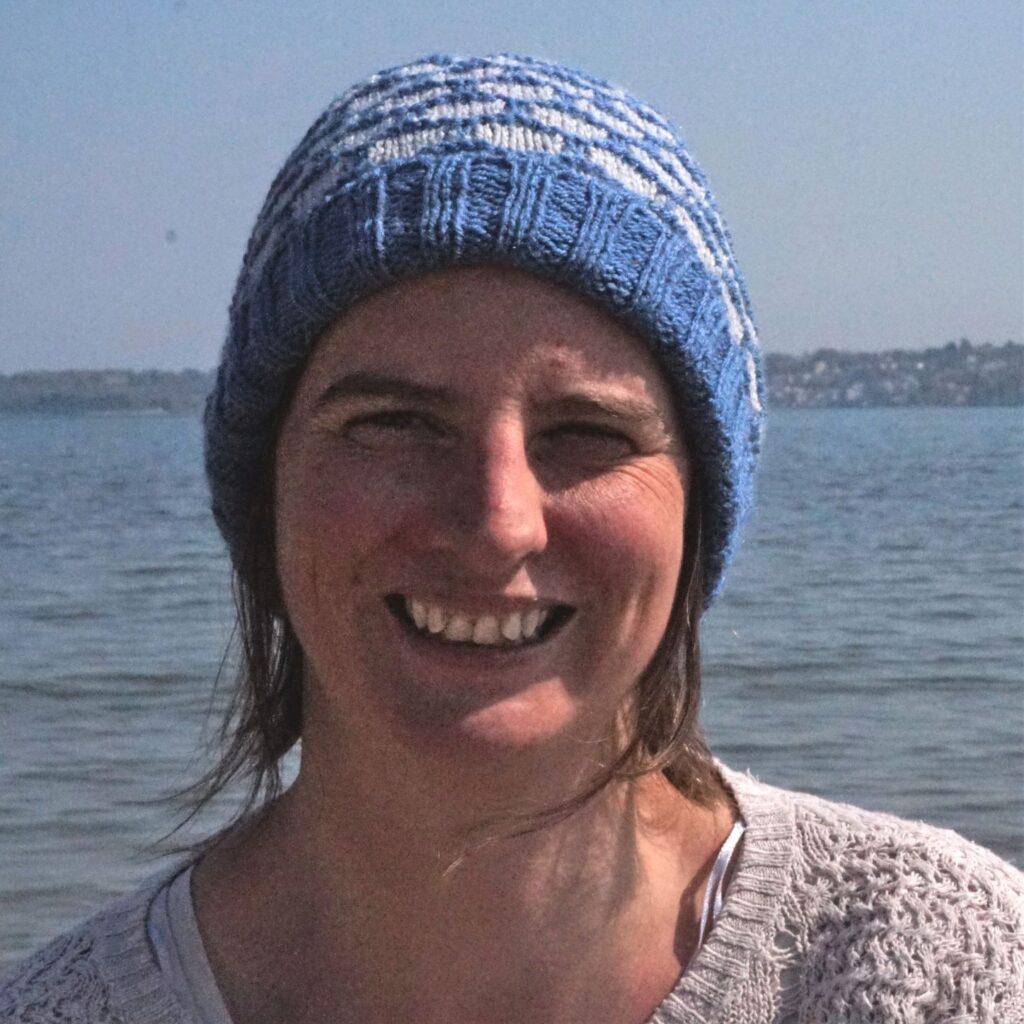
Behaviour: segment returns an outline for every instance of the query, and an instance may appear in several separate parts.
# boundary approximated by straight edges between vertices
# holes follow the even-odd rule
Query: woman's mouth
[[[520,647],[541,643],[558,631],[574,614],[574,608],[563,604],[545,605],[535,604],[521,609],[471,613],[456,607],[401,594],[389,594],[384,601],[393,615],[409,630],[421,637],[448,644],[487,647]]]

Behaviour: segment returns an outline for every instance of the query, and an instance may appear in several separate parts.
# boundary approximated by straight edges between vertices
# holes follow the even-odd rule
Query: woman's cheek
[[[601,572],[619,581],[637,578],[648,567],[656,576],[670,578],[673,593],[682,559],[683,526],[685,517],[685,484],[673,461],[665,459],[666,465],[627,465],[616,472],[584,482],[557,503],[555,512],[565,529],[590,551]]]
[[[437,467],[432,467],[429,459],[348,448],[337,450],[326,445],[316,456],[305,475],[306,493],[314,498],[312,512],[315,516],[320,530],[331,533],[339,529],[351,535],[365,532],[379,533],[409,514],[413,506],[422,504],[439,475]]]

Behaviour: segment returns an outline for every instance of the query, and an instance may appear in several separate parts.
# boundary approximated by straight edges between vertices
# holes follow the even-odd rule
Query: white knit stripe
[[[573,76],[565,76],[559,69],[529,64],[502,62],[511,71],[505,76],[499,71],[494,80],[500,90],[504,82],[514,82],[529,87],[552,90],[551,102],[565,103],[577,98],[592,99],[596,95],[597,83],[580,81]]]
[[[407,79],[421,75],[437,76],[450,73],[450,66],[446,63],[439,64],[435,61],[428,58],[421,61],[405,65],[387,72],[387,78],[394,80]],[[370,81],[375,81],[379,76],[374,76]]]
[[[491,78],[495,75],[495,69],[490,66],[484,66],[471,69],[448,76],[455,80],[469,80],[479,82],[483,80]]]
[[[343,97],[348,100],[344,105],[349,116],[357,114],[376,105],[383,97],[395,93],[405,83],[389,82],[384,82],[375,75],[369,82],[371,88],[364,86],[360,94]]]
[[[371,144],[367,152],[367,159],[378,164],[399,158],[409,158],[426,148],[444,141],[449,135],[448,129],[444,127],[422,129],[380,139]]]
[[[287,203],[293,207],[286,222],[275,216],[266,218],[271,228],[261,239],[257,247],[243,269],[246,279],[259,280],[262,274],[264,265],[270,256],[277,248],[276,238],[283,224],[305,222],[311,212],[337,184],[332,176],[320,174],[316,177],[310,185],[298,192],[293,191],[287,194]],[[282,197],[275,205],[275,209],[280,208],[286,198]]]
[[[653,153],[638,146],[630,145],[631,156],[654,175],[669,195],[678,202],[680,191],[691,194],[697,209],[692,212],[699,214],[706,221],[711,220],[711,232],[700,231],[701,236],[714,258],[714,267],[721,271],[732,265],[732,255],[729,250],[724,227],[716,211],[709,201],[707,192],[692,176],[674,154],[659,146]],[[671,174],[661,161],[667,162],[676,175]]]
[[[699,184],[689,171],[670,149],[663,147],[658,147],[656,151],[659,161],[667,166],[677,179],[703,203],[707,201],[707,190]]]
[[[381,87],[364,91],[361,95],[350,97],[345,105],[346,113],[350,117],[361,113],[377,105],[387,97],[394,95],[408,84],[404,82],[390,82]]]
[[[403,155],[410,156],[453,135],[461,128],[457,125],[445,125],[445,121],[483,117],[500,112],[507,105],[502,99],[460,104],[444,103],[430,104],[429,99],[447,97],[448,88],[433,87],[427,97],[428,89],[387,102],[393,109],[364,129],[349,132],[330,144],[329,149],[332,158],[336,159],[369,145],[367,157],[371,162],[380,163]],[[565,140],[554,142],[550,134],[517,127],[500,130],[490,127],[483,132],[474,128],[474,135],[500,146],[500,139],[508,139],[507,148],[518,151],[558,152],[564,148]],[[531,112],[537,120],[560,131],[578,134],[588,142],[606,136],[604,131],[557,109],[534,104]],[[417,114],[417,122],[439,122],[436,129],[425,127],[415,132],[402,132],[404,142],[391,142],[396,137],[388,134],[406,115],[406,103],[414,96],[427,101],[427,106]],[[329,189],[322,176],[308,186],[303,200],[315,200]],[[279,196],[274,210],[297,202],[295,188]],[[305,158],[311,162],[318,156],[315,146]],[[630,186],[641,194],[653,195],[649,186],[646,191]],[[629,174],[620,168],[619,173]]]
[[[671,131],[666,128],[659,122],[653,119],[652,113],[645,108],[641,108],[642,113],[620,99],[612,99],[612,106],[627,120],[646,134],[652,135],[664,142],[673,145],[677,141]]]
[[[625,161],[609,150],[596,146],[590,146],[585,153],[590,161],[600,167],[613,178],[637,195],[651,199],[661,199],[657,185],[648,178],[643,176]]]
[[[706,219],[711,219],[715,233],[703,232],[693,219],[691,212],[677,202],[675,206],[676,215],[710,271],[726,279],[730,297],[728,307],[732,318],[739,317],[750,336],[754,337],[755,331],[739,290],[733,286],[732,255],[728,248],[724,228],[715,210],[706,199],[707,194],[692,178],[687,175],[694,188],[699,190],[704,201],[697,201],[698,212]],[[671,177],[664,168],[646,151],[637,146],[630,146],[631,155],[640,163],[654,174],[660,183],[673,198],[678,197],[680,183]],[[664,150],[659,149],[659,153],[664,154]]]
[[[489,116],[504,110],[507,105],[503,98],[486,101],[431,105],[415,115],[420,120],[433,121],[454,121]]]
[[[730,335],[733,341],[740,343],[744,336],[744,326],[733,302],[731,294],[726,282],[719,277],[718,281],[720,294],[726,310]]]
[[[726,228],[718,211],[706,190],[702,190],[702,199],[697,203],[705,221],[708,225],[717,251],[721,254],[723,266],[729,268],[729,275],[733,274],[734,258]],[[737,291],[737,299],[740,303],[745,308],[741,294]]]
[[[375,124],[370,127],[356,131],[349,132],[332,142],[328,148],[329,152],[336,158],[360,148],[380,136],[380,125]],[[316,158],[317,152],[315,149],[309,156],[311,160]]]
[[[433,81],[412,92],[403,92],[394,89],[361,98],[360,103],[349,108],[354,112],[361,112],[372,105],[381,117],[397,108],[407,111],[420,104],[445,96],[452,96],[453,87],[458,88],[464,86],[464,79],[446,76],[441,82]],[[478,82],[476,88],[487,95],[530,102],[550,102],[556,98],[556,91],[550,86],[529,86],[511,82],[493,69],[479,69],[488,72],[489,78]],[[402,83],[404,89],[408,83]]]
[[[587,113],[592,120],[624,136],[635,139],[640,140],[645,138],[644,133],[637,128],[618,117],[610,113],[588,99],[584,98],[579,98],[574,101],[577,108]]]
[[[708,193],[693,177],[674,153],[659,147],[657,152],[660,157],[670,163],[681,176],[686,187],[695,194],[697,210],[710,230],[701,233],[715,254],[716,265],[728,282],[734,311],[738,311],[750,336],[756,338],[756,332],[741,292],[734,284],[734,260],[724,224]],[[649,163],[647,158],[635,147],[631,147],[635,157],[651,169],[664,182],[657,163]]]
[[[517,72],[524,77],[538,84],[552,86],[559,93],[591,99],[595,96],[595,87],[582,86],[579,82],[561,77],[544,69],[530,65],[516,65]]]
[[[491,101],[456,104],[444,103],[429,105],[415,114],[415,120],[427,124],[471,119],[493,115],[505,109],[506,105],[503,100],[497,99]],[[405,109],[397,109],[368,128],[341,136],[332,151],[338,154],[356,149],[372,141],[376,146],[392,136],[390,130],[409,116]],[[452,133],[452,125],[443,125],[439,129],[447,135]]]
[[[487,142],[493,146],[517,151],[558,153],[564,149],[564,138],[556,134],[535,130],[520,124],[487,122],[474,125],[473,136]]]
[[[394,118],[389,116],[397,109],[404,115],[413,107],[450,94],[450,82],[464,80],[465,76],[445,81],[439,85],[435,82],[418,91],[396,95],[394,89],[362,97],[357,108],[366,108],[377,98],[375,112],[378,118],[374,127],[350,133],[330,147],[337,154],[363,145],[387,129]],[[489,93],[499,90],[501,95],[536,99],[531,111],[538,120],[557,128],[563,128],[589,140],[604,137],[557,106],[547,107],[542,105],[556,98],[556,91],[550,86],[526,86],[503,82],[492,69],[483,68],[475,70],[490,77],[480,83],[478,88]],[[656,130],[652,133],[661,136],[660,128],[646,120],[632,119],[639,128],[604,110],[584,95],[575,99],[574,106],[588,116],[588,121],[599,129],[606,127],[635,139],[644,138],[643,131]],[[429,106],[418,114],[423,120],[441,120],[445,115],[471,117],[476,107],[483,114],[496,112],[494,108],[486,108],[486,101],[475,104]],[[681,163],[669,154],[672,167],[683,185],[703,199],[704,191],[692,178]],[[535,69],[526,67],[527,74],[536,73]],[[564,92],[577,93],[581,91],[565,88]]]
[[[715,276],[720,276],[720,271],[714,254],[707,244],[704,237],[685,208],[677,203],[669,204],[670,210],[684,230],[706,269]]]
[[[756,367],[752,351],[748,349],[745,353],[745,360],[747,376],[749,388],[749,398],[750,404],[755,413],[759,413],[763,411],[760,396],[758,392],[758,385]]]
[[[428,103],[425,109],[416,112],[418,118],[424,120],[442,120],[446,115],[453,118],[479,116],[497,112],[503,105],[500,99],[479,101],[475,103],[458,105],[448,104],[429,105],[430,100],[448,96],[452,87],[447,81],[440,85],[435,83],[418,91],[396,95],[393,89],[361,97],[357,104],[350,104],[350,111],[363,110],[374,105],[375,123],[369,128],[348,133],[331,145],[331,151],[338,153],[357,148],[387,131],[396,118],[392,116],[396,110],[404,117],[413,106]],[[605,138],[606,132],[599,126],[595,127],[581,119],[576,119],[556,105],[546,106],[558,96],[552,86],[525,86],[505,82],[491,69],[476,69],[491,76],[489,80],[480,82],[478,88],[488,93],[535,101],[531,111],[538,120],[557,128],[561,127],[586,139]],[[600,110],[594,105],[584,100],[586,112],[594,115],[593,120],[601,120]],[[616,130],[636,131],[614,118],[607,117]],[[465,76],[449,80],[459,84]]]
[[[694,209],[686,211],[686,221],[681,220],[692,240],[693,236],[688,225],[692,224],[699,233],[713,260],[713,265],[708,268],[728,277],[733,259],[726,245],[724,230],[715,210],[705,199],[706,194],[688,174],[689,184],[699,191],[699,195],[691,195]],[[651,154],[635,146],[630,146],[631,152],[635,159],[654,174],[665,189],[678,201],[681,182],[675,180]],[[696,215],[704,222],[700,227],[693,219]],[[737,294],[733,297],[742,307],[742,298]],[[743,310],[744,320],[749,319]],[[658,149],[659,154],[664,154],[664,150]],[[706,225],[709,218],[713,224]]]
[[[584,86],[572,77],[565,77],[557,72],[527,67],[522,70],[545,81],[551,82],[561,93],[587,100],[603,102],[607,106],[614,107],[624,119],[646,135],[651,131],[651,123],[644,117],[639,117],[629,104],[629,94],[618,88],[593,81]],[[654,124],[655,134],[660,134],[665,130]],[[665,135],[666,141],[672,141],[673,137],[670,132]]]
[[[546,85],[531,86],[508,82],[501,80],[481,81],[478,86],[481,91],[488,93],[495,93],[515,100],[549,102],[556,98],[556,92],[553,87]]]
[[[396,95],[393,91],[381,97],[373,108],[380,114],[386,114],[399,107],[407,111],[416,105],[437,99],[443,96],[450,97],[452,92],[451,84],[446,83],[440,85],[434,84],[414,92]]]
[[[370,84],[378,87],[367,89],[360,95],[348,99],[348,110],[353,114],[362,112],[389,98],[399,94],[410,87],[409,80],[422,74],[429,75],[420,87],[425,91],[433,87],[440,87],[450,91],[452,83],[494,75],[494,69],[485,67],[454,74],[448,65],[439,65],[429,61],[396,71],[395,75],[375,76],[369,80]]]
[[[665,189],[659,189],[656,182],[646,177],[620,157],[593,144],[587,151],[587,157],[638,196],[659,201],[668,206],[684,229],[687,237],[703,263],[710,272],[720,277],[726,261],[715,248],[713,239],[709,240],[696,224],[685,207],[681,204],[677,184],[664,170],[657,167],[638,146],[631,146],[631,155],[652,169],[659,170]]]
[[[554,84],[560,92],[579,98],[575,100],[577,106],[583,107],[582,101],[600,101],[591,105],[602,112],[608,119],[621,118],[632,130],[617,128],[625,134],[635,137],[637,132],[644,137],[652,137],[669,144],[677,142],[671,130],[664,126],[651,108],[641,105],[635,110],[630,101],[632,97],[622,89],[593,82],[587,88],[571,80],[527,66],[523,70],[527,73]],[[604,107],[598,105],[603,101]],[[609,107],[615,111],[605,109]]]
[[[513,69],[517,76],[532,79],[542,89],[553,89],[551,98],[558,93],[592,101],[599,92],[606,104],[614,108],[625,122],[644,135],[650,135],[670,144],[675,142],[673,134],[659,122],[653,110],[645,107],[635,108],[628,103],[629,95],[620,89],[600,86],[596,83],[585,86],[542,65],[536,65],[508,56],[497,56],[491,65],[461,70],[428,60],[402,68],[385,76],[374,76],[369,82],[382,85],[347,100],[348,111],[358,113],[383,102],[406,87],[409,79],[421,76],[430,78],[424,84],[424,92],[432,88],[446,89],[450,84],[475,80],[487,91],[499,89],[505,94],[512,95],[510,89],[531,87],[511,84],[504,90],[501,85],[504,78],[494,65]],[[389,110],[395,101],[411,106],[413,93],[394,100],[382,109]],[[546,94],[538,99],[550,98]],[[607,117],[615,117],[608,111]]]
[[[688,192],[693,199],[698,199],[685,184],[674,177],[668,171],[651,153],[640,146],[630,144],[629,149],[631,156],[652,174],[658,181],[670,197],[678,201],[683,200]]]
[[[737,283],[734,264],[730,261],[723,276],[728,287],[738,313],[742,320],[746,334],[756,345],[757,341],[757,333],[745,301],[742,290]]]
[[[563,110],[534,104],[528,111],[536,120],[565,134],[571,134],[592,142],[606,139],[608,134],[606,130]]]
[[[334,158],[351,152],[385,135],[390,125],[387,121],[374,120],[368,127],[348,132],[338,138],[334,138],[331,133],[327,133],[324,141],[329,144],[325,147],[313,147],[306,157],[307,161],[313,161],[326,149]],[[451,90],[437,90],[438,95],[447,95]],[[395,122],[395,117],[390,120]],[[399,100],[395,104],[403,102]]]

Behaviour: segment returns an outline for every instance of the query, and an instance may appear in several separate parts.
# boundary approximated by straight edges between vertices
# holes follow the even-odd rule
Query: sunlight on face
[[[445,270],[393,286],[358,304],[324,334],[304,374],[280,437],[276,461],[278,556],[287,610],[307,658],[309,702],[339,726],[349,747],[362,741],[458,743],[461,749],[513,750],[562,739],[591,741],[609,736],[617,709],[654,653],[668,620],[680,570],[688,468],[668,387],[647,346],[608,314],[572,292],[516,271],[493,268]]]

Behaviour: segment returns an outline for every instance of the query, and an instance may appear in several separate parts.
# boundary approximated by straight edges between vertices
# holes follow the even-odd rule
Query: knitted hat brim
[[[649,344],[666,371],[704,501],[703,584],[706,606],[717,593],[751,495],[760,431],[758,403],[748,400],[750,360],[731,334],[720,285],[676,223],[613,179],[560,154],[501,153],[489,148],[467,155],[464,146],[453,156],[441,150],[379,166],[326,192],[277,239],[275,248],[245,270],[247,301],[236,301],[220,372],[232,378],[218,381],[206,408],[206,467],[213,497],[213,512],[237,566],[242,566],[254,489],[265,458],[272,456],[277,425],[318,337],[356,302],[400,280],[446,267],[493,265],[513,267],[561,283],[603,306]]]

